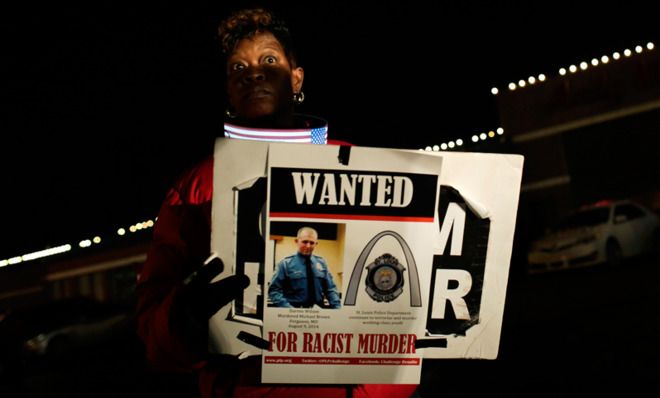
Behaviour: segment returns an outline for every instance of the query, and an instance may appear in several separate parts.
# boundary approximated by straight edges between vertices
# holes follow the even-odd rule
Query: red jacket
[[[137,310],[138,332],[145,345],[147,358],[157,369],[169,372],[196,372],[199,376],[199,389],[202,397],[289,397],[308,396],[317,398],[332,397],[410,397],[417,385],[361,385],[353,386],[331,385],[265,385],[260,383],[261,357],[254,357],[241,361],[240,369],[228,369],[214,363],[212,359],[197,356],[187,349],[170,328],[169,317],[173,301],[181,290],[184,278],[194,271],[194,267],[201,266],[210,253],[211,209],[213,182],[213,159],[209,157],[183,175],[168,193],[159,213],[154,232],[154,238],[145,263],[138,276],[137,291]],[[347,144],[339,141],[329,141],[333,144]]]

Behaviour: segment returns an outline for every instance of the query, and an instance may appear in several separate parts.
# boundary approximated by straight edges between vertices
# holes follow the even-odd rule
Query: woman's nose
[[[249,66],[246,70],[243,75],[243,78],[245,81],[252,82],[265,80],[265,75],[262,67],[260,66]]]

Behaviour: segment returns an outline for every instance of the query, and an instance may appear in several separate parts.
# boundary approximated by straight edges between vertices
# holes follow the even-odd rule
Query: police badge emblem
[[[405,268],[399,263],[398,259],[388,253],[386,253],[374,259],[376,260],[365,268],[369,271],[366,278],[366,292],[374,301],[381,302],[389,302],[394,300],[403,292],[404,280],[404,274]]]
[[[395,257],[388,253],[382,255],[366,267],[365,266],[372,250],[378,241],[384,237],[391,236],[398,242],[402,250],[408,269],[410,297],[410,307],[421,307],[422,303],[420,283],[415,259],[411,250],[403,237],[394,231],[382,231],[373,237],[364,248],[357,259],[350,278],[344,303],[345,306],[356,305],[358,290],[361,285],[362,273],[365,268],[369,271],[366,280],[366,290],[368,294],[374,301],[383,302],[388,302],[397,298],[403,292],[404,280],[403,275],[406,270]]]

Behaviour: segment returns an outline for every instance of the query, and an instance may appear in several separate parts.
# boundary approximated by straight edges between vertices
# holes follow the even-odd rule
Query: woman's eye
[[[270,64],[275,63],[277,62],[277,58],[274,56],[268,56],[264,58],[264,60],[265,62]]]
[[[244,69],[246,67],[242,64],[238,63],[235,63],[230,66],[231,71],[239,71]]]

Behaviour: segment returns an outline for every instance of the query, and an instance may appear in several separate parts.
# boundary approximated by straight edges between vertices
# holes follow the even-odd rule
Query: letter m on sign
[[[441,186],[440,199],[438,207],[440,233],[437,251],[434,256],[427,324],[427,329],[431,335],[442,335],[453,334],[464,335],[466,330],[479,322],[479,315],[490,225],[490,220],[481,218],[471,210],[457,189],[447,186]]]

